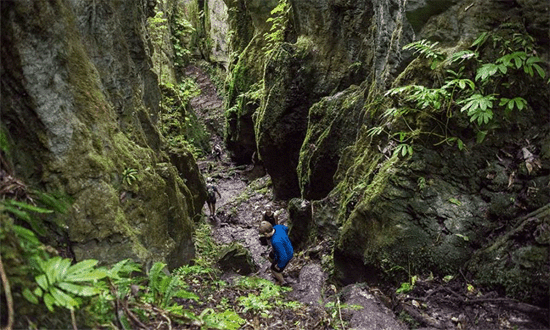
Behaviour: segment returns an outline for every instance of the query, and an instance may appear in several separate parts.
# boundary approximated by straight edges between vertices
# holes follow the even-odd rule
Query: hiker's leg
[[[272,269],[272,271],[271,269],[272,274],[277,281],[279,285],[283,285],[285,282],[284,278],[282,274],[282,273],[276,271]]]
[[[213,204],[210,202],[208,202],[209,212],[210,212],[210,216],[213,216],[214,212],[213,214]]]
[[[279,285],[283,285],[285,282],[284,278],[282,274],[283,269],[281,269],[277,266],[276,262],[272,262],[271,268],[271,272],[273,276],[276,280]]]

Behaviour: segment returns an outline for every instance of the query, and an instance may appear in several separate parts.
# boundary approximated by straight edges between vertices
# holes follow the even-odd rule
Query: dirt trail
[[[193,77],[201,90],[201,94],[190,101],[191,105],[197,115],[211,132],[211,146],[218,145],[222,151],[220,159],[216,159],[214,153],[198,161],[199,168],[203,176],[212,178],[221,195],[216,204],[216,217],[211,220],[213,226],[212,235],[219,244],[227,244],[237,241],[250,251],[255,263],[260,267],[257,275],[270,280],[272,276],[266,271],[270,264],[264,255],[267,250],[266,246],[260,246],[257,229],[265,206],[270,203],[278,214],[280,223],[286,224],[288,217],[285,203],[280,201],[274,202],[268,175],[257,178],[257,173],[263,171],[251,165],[247,166],[236,166],[229,158],[223,144],[223,139],[217,128],[225,126],[224,117],[223,101],[217,94],[214,84],[200,67],[191,64],[185,70],[186,76]],[[297,273],[286,270],[285,274],[289,282],[296,282]],[[204,214],[209,215],[209,211],[206,203],[203,209]]]

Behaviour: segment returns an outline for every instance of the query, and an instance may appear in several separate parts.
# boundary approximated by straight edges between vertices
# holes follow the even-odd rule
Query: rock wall
[[[346,282],[369,280],[382,281],[393,279],[398,282],[410,275],[430,271],[441,276],[456,274],[461,270],[474,282],[530,303],[547,306],[549,281],[540,276],[550,269],[545,230],[550,220],[547,213],[537,212],[550,202],[550,170],[547,151],[550,118],[547,89],[539,98],[539,88],[546,80],[523,75],[522,88],[513,90],[526,98],[530,106],[520,113],[498,123],[498,127],[480,144],[475,144],[475,135],[467,130],[473,127],[458,117],[450,129],[468,139],[466,150],[459,151],[457,147],[438,144],[436,140],[426,139],[411,157],[397,157],[388,152],[393,142],[369,136],[367,126],[361,130],[353,147],[346,149],[335,177],[338,187],[330,193],[340,197],[336,205],[340,210],[334,214],[341,227],[334,256],[337,277]],[[468,45],[483,31],[524,35],[521,22],[535,10],[540,12],[539,20],[549,11],[510,2],[467,2],[463,1],[432,18],[421,28],[420,36],[446,44],[445,52],[453,53]],[[395,86],[434,80],[426,63],[412,62],[395,82]],[[391,104],[369,104],[366,114],[383,113]],[[549,59],[544,47],[548,39],[544,37],[537,41],[542,59]],[[429,122],[426,118],[413,117],[410,123]],[[396,121],[390,129],[393,133],[403,129]],[[522,217],[529,212],[534,212],[529,222]],[[498,27],[502,22],[507,22],[502,31]],[[506,91],[494,88],[497,95]],[[520,29],[511,33],[505,29]],[[436,127],[433,123],[424,127]],[[532,234],[520,234],[532,230]]]
[[[71,247],[77,260],[95,258],[109,264],[127,257],[140,261],[163,261],[173,268],[188,262],[195,256],[192,239],[193,220],[200,212],[205,199],[204,185],[192,154],[180,155],[177,169],[162,150],[162,140],[155,127],[160,96],[156,76],[151,69],[150,50],[147,42],[146,19],[151,15],[154,4],[144,0],[120,1],[36,0],[30,1],[1,1],[2,42],[1,49],[2,97],[1,128],[8,135],[15,174],[41,190],[66,194],[75,201],[65,218]]]
[[[471,278],[521,299],[540,304],[547,300],[548,280],[539,276],[549,269],[545,231],[549,218],[543,213],[526,225],[519,218],[550,203],[548,157],[548,99],[547,88],[538,96],[545,79],[522,78],[521,89],[530,106],[522,112],[498,123],[499,127],[478,146],[467,117],[459,115],[452,127],[468,141],[463,152],[429,137],[417,145],[411,157],[391,156],[397,142],[375,138],[369,130],[381,123],[382,114],[393,105],[383,94],[389,88],[414,83],[438,86],[445,72],[430,69],[426,61],[413,60],[412,52],[403,50],[404,45],[423,38],[439,42],[444,54],[451,54],[467,48],[482,31],[516,30],[509,35],[533,35],[543,67],[548,73],[549,11],[548,2],[526,1],[439,1],[435,0],[391,1],[292,1],[284,40],[269,57],[262,56],[263,41],[239,32],[258,23],[244,1],[232,1],[228,7],[237,9],[229,16],[234,28],[233,50],[238,50],[229,82],[228,147],[244,163],[256,149],[272,179],[275,197],[282,199],[297,197],[314,199],[312,221],[322,229],[316,231],[334,234],[339,226],[334,256],[336,277],[345,283],[368,280],[401,282],[413,273],[432,272],[440,276],[456,273],[467,263]],[[529,227],[538,233],[533,237],[497,244],[494,240],[506,232],[524,233]],[[411,118],[411,123],[425,129],[439,126],[428,117]],[[391,135],[406,127],[404,122],[395,122],[383,127]],[[497,254],[499,258],[494,272],[487,272],[483,264]],[[516,245],[522,249],[506,259],[500,255],[504,249]],[[495,58],[495,50],[486,49],[482,55]],[[483,247],[477,256],[472,260],[472,253]],[[255,142],[250,138],[253,123]],[[445,122],[445,116],[436,119]]]

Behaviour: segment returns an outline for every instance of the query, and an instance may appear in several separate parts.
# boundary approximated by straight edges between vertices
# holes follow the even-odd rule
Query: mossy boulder
[[[232,243],[222,249],[218,255],[218,260],[217,262],[221,269],[225,271],[233,271],[241,275],[248,275],[256,271],[257,266],[254,262],[249,250],[244,247],[238,243]]]
[[[297,169],[302,197],[306,199],[320,199],[325,197],[334,187],[333,177],[344,149],[354,143],[359,129],[363,124],[362,119],[364,112],[364,90],[355,85],[333,96],[323,98],[309,109],[307,134],[301,147],[299,163]]]
[[[225,101],[227,110],[226,113],[226,130],[225,143],[232,159],[239,164],[249,164],[252,160],[252,156],[256,150],[256,140],[254,128],[253,116],[259,105],[259,99],[262,86],[258,84],[263,74],[263,65],[264,55],[261,49],[264,44],[263,39],[259,36],[255,36],[241,54],[237,62],[231,69],[228,79],[228,84],[227,97]]]
[[[340,219],[344,219],[335,253],[335,261],[339,279],[348,281],[352,278],[359,280],[403,279],[407,277],[407,272],[418,273],[431,271],[435,274],[451,274],[457,271],[470,256],[473,250],[473,246],[483,241],[483,232],[478,229],[488,225],[484,217],[485,204],[480,197],[467,194],[446,177],[445,172],[450,170],[445,164],[444,158],[431,151],[419,151],[408,161],[404,163],[395,156],[387,160],[383,160],[373,155],[374,151],[367,152],[363,149],[366,156],[362,159],[368,163],[355,162],[348,175],[364,166],[363,174],[359,177],[354,175],[354,183],[344,180],[338,188],[341,194],[341,204]],[[475,170],[475,162],[456,164],[466,172]],[[347,260],[354,260],[355,268],[363,269],[364,273],[346,269]],[[386,274],[391,269],[401,270]]]

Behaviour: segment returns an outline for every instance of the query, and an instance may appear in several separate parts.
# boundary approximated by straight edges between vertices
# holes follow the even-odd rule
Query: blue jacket
[[[293,248],[288,235],[289,230],[287,226],[281,225],[276,225],[272,227],[275,229],[275,233],[271,238],[271,242],[272,246],[275,256],[275,262],[277,262],[277,266],[282,269],[286,266],[293,256]]]

